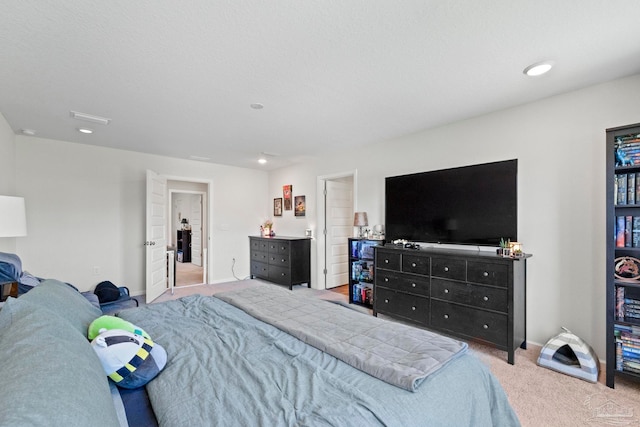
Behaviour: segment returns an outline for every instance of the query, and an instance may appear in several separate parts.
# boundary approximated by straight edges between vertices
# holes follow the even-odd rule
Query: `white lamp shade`
[[[0,237],[14,237],[27,236],[25,203],[24,198],[20,197],[4,196],[0,196]]]
[[[365,212],[355,212],[354,217],[354,226],[359,227],[368,226],[368,222],[367,213]]]

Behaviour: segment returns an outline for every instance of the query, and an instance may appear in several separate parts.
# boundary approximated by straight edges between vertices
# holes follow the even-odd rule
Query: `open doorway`
[[[318,222],[322,231],[318,235],[317,255],[318,275],[318,281],[320,289],[332,289],[348,284],[348,238],[353,235],[353,214],[355,207],[354,197],[356,184],[356,171],[335,175],[318,177],[318,187],[319,201]]]
[[[206,282],[206,240],[202,237],[207,235],[206,230],[206,206],[207,184],[194,182],[176,181],[168,181],[170,214],[169,215],[169,245],[174,248],[175,258],[175,287],[201,284]]]

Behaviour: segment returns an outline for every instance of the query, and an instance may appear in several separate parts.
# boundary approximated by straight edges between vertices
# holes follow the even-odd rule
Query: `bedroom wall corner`
[[[15,161],[15,134],[4,117],[0,112],[0,195],[6,195],[15,196],[15,191],[16,170]],[[0,238],[0,252],[16,253],[16,238]]]
[[[254,231],[259,218],[266,213],[267,172],[227,166],[34,137],[18,136],[16,142],[17,167],[16,171],[17,189],[28,198],[31,207],[29,235],[17,243],[25,268],[35,275],[59,279],[73,284],[83,291],[92,290],[101,280],[109,280],[120,286],[127,286],[134,296],[145,293],[146,261],[145,257],[146,223],[146,170],[149,169],[173,179],[211,182],[211,240],[209,245],[211,282],[232,281],[231,258],[237,258],[236,273],[246,277],[249,273],[249,254],[248,235]]]

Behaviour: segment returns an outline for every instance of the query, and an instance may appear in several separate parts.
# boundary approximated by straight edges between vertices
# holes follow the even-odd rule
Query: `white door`
[[[326,226],[325,261],[326,269],[325,288],[329,289],[343,285],[348,284],[348,239],[353,233],[353,184],[336,181],[326,181],[325,188]]]
[[[147,169],[146,208],[146,240],[145,244],[146,252],[146,302],[149,303],[161,295],[167,288],[167,260],[166,256],[167,244],[166,228],[167,218],[167,178]]]
[[[191,262],[195,265],[202,266],[202,195],[194,195],[191,199],[191,211],[190,215],[191,235]]]

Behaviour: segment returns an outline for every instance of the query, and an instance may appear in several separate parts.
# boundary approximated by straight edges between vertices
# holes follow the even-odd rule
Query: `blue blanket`
[[[216,297],[241,309],[256,318],[270,324],[368,374],[409,391],[416,391],[424,379],[467,351],[467,344],[442,335],[401,323],[384,320],[317,299],[279,287],[268,285],[216,294]]]
[[[410,392],[374,378],[272,326],[259,321],[242,311],[216,298],[195,296],[123,311],[120,316],[144,329],[167,350],[169,359],[164,371],[146,386],[160,426],[220,425],[225,426],[361,426],[511,426],[520,425],[500,385],[483,364],[470,354],[464,354],[427,378],[416,392]]]

